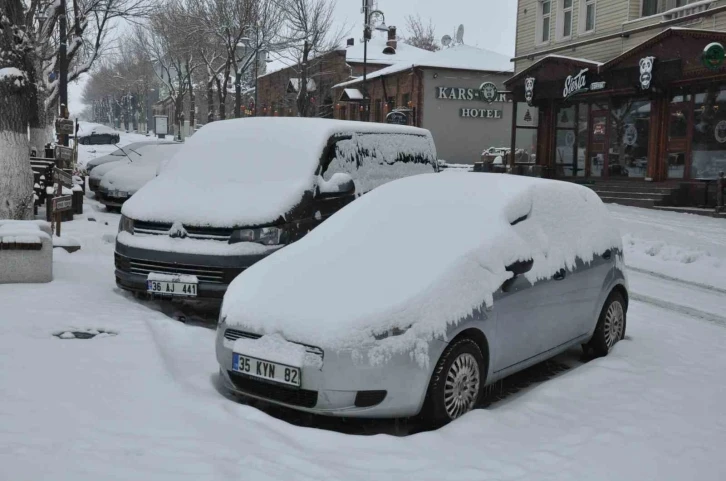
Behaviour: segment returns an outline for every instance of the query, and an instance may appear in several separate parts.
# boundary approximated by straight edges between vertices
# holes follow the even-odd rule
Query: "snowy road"
[[[726,222],[673,213],[683,230],[670,229],[671,214],[613,206],[624,235],[636,240],[627,249],[626,263],[640,270],[629,277],[634,298],[629,311],[627,340],[617,345],[612,355],[583,364],[568,354],[559,359],[573,367],[545,382],[538,383],[486,409],[478,410],[438,431],[405,436],[357,436],[291,425],[252,407],[230,401],[217,392],[213,329],[174,322],[153,303],[140,303],[115,288],[113,276],[113,241],[119,219],[89,200],[85,214],[63,227],[63,235],[78,238],[83,249],[74,255],[56,251],[54,283],[32,286],[2,285],[0,293],[0,480],[266,480],[458,479],[547,480],[725,480],[726,416],[722,413],[726,400],[726,328],[721,273],[726,265]],[[111,331],[118,335],[88,340],[60,340],[52,334],[93,328]]]

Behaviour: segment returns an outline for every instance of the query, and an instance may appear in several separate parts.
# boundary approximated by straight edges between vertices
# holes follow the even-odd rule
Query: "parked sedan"
[[[128,152],[133,152],[144,146],[151,145],[157,145],[163,143],[171,143],[173,142],[155,140],[157,141],[145,141],[128,144],[121,147],[109,154],[91,160],[86,163],[86,168],[89,173],[96,167],[111,162],[115,162],[126,158]]]
[[[574,346],[584,346],[595,355],[607,355],[625,335],[628,296],[620,235],[603,203],[592,190],[571,183],[496,174],[452,174],[444,176],[429,173],[398,180],[375,189],[332,216],[304,238],[252,266],[233,281],[224,298],[215,346],[222,382],[234,394],[256,398],[298,410],[327,415],[362,417],[405,417],[420,413],[437,425],[458,418],[476,406],[485,386]]]
[[[119,133],[108,127],[101,125],[93,125],[90,129],[78,132],[78,142],[83,145],[114,144],[119,143],[120,139]]]
[[[105,174],[101,179],[97,195],[101,203],[111,208],[120,208],[123,203],[157,175],[157,170],[161,164],[169,162],[182,146],[182,143],[162,143],[156,145],[143,147],[139,149],[140,156],[133,156],[134,160],[129,162],[125,162]]]

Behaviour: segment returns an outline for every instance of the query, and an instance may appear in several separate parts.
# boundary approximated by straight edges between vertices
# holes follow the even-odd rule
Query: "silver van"
[[[118,287],[140,294],[172,298],[221,298],[232,280],[245,269],[286,245],[295,242],[345,205],[374,188],[397,178],[438,171],[435,146],[430,131],[411,127],[320,119],[280,118],[231,119],[212,123],[191,137],[159,174],[124,204],[115,249],[115,276]]]

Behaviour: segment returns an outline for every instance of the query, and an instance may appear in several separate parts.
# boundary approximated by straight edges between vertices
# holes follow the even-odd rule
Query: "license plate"
[[[177,296],[197,297],[197,284],[193,283],[171,282],[163,281],[147,280],[147,292],[155,294],[160,294]]]
[[[265,379],[274,382],[299,387],[301,386],[301,373],[299,368],[273,362],[258,359],[236,353],[233,353],[233,370],[253,377]]]

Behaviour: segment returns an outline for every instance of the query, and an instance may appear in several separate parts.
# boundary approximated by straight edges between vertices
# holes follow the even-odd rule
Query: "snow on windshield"
[[[486,305],[493,305],[493,294],[511,274],[504,268],[515,261],[534,259],[534,268],[525,276],[532,281],[550,277],[563,267],[574,267],[577,257],[589,263],[595,255],[622,244],[619,234],[602,202],[592,190],[570,183],[495,174],[433,174],[410,177],[381,186],[347,206],[301,240],[257,263],[233,281],[225,296],[222,314],[229,325],[250,329],[261,334],[280,332],[289,340],[332,349],[355,348],[372,363],[382,362],[394,351],[412,350],[421,362],[427,362],[426,341],[445,334],[448,327]],[[373,343],[373,335],[394,328],[404,329],[411,327],[405,334]],[[528,219],[511,226],[514,221],[526,215]]]

